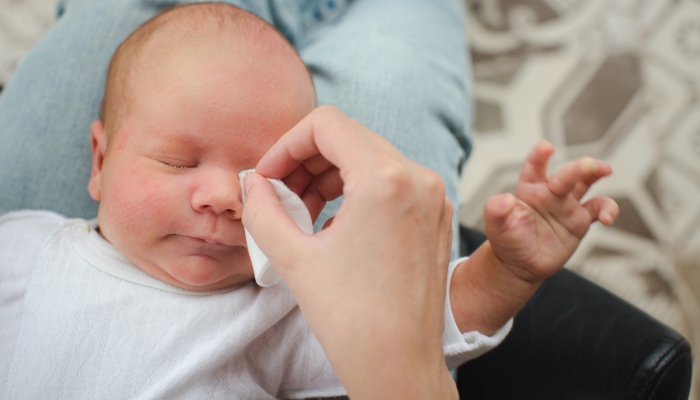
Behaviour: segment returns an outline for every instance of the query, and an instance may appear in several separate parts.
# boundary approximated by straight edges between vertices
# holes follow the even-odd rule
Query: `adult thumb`
[[[243,208],[242,223],[262,251],[278,269],[283,268],[302,251],[307,247],[303,243],[308,236],[297,224],[284,207],[271,183],[265,178],[258,174],[250,172],[246,175],[244,184],[245,190],[245,203]]]

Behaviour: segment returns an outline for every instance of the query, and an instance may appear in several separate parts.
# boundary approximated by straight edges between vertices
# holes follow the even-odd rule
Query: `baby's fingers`
[[[606,162],[589,157],[584,157],[568,163],[563,166],[554,174],[548,178],[547,183],[548,189],[556,195],[563,196],[571,194],[579,200],[587,192],[591,185],[601,178],[612,173],[611,167]]]
[[[608,197],[595,197],[582,205],[589,214],[592,222],[599,220],[605,225],[611,225],[617,217],[619,213],[619,207],[615,201]]]
[[[525,162],[522,167],[520,173],[520,181],[530,183],[541,182],[547,180],[547,163],[554,151],[552,144],[546,141],[542,141],[537,144],[530,152],[527,157]]]

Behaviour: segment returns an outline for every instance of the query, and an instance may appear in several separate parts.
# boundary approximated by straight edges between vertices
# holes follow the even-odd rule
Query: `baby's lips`
[[[240,247],[238,246],[246,247],[246,243],[244,234],[242,228],[240,234],[235,233],[231,233],[224,235],[210,235],[206,234],[202,235],[198,234],[183,234],[179,236],[181,236],[199,242],[203,244],[205,243],[209,245],[233,247]],[[226,239],[222,238],[226,236]]]

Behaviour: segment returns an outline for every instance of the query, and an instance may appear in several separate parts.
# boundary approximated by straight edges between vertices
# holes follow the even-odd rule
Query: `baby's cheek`
[[[140,213],[149,211],[157,202],[157,198],[159,190],[158,184],[152,180],[136,177],[132,177],[134,178],[122,180],[116,188],[114,193],[115,201],[123,207],[127,208],[133,213]]]
[[[164,202],[163,196],[167,197],[162,183],[157,180],[147,176],[132,175],[130,178],[119,180],[113,188],[112,199],[112,212],[119,215],[125,225],[136,226],[145,224],[151,224],[154,219],[157,220]]]

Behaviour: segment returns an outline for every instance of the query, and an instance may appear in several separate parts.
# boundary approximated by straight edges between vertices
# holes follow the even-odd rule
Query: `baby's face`
[[[242,210],[239,172],[254,167],[266,151],[285,133],[313,109],[316,97],[303,64],[263,65],[198,53],[161,63],[139,76],[136,98],[119,130],[109,144],[102,161],[95,155],[90,188],[91,196],[101,202],[98,213],[100,233],[137,266],[158,279],[186,289],[209,290],[231,286],[251,279],[253,275],[241,221]],[[94,144],[98,157],[105,140],[102,124],[97,120],[93,125]]]

